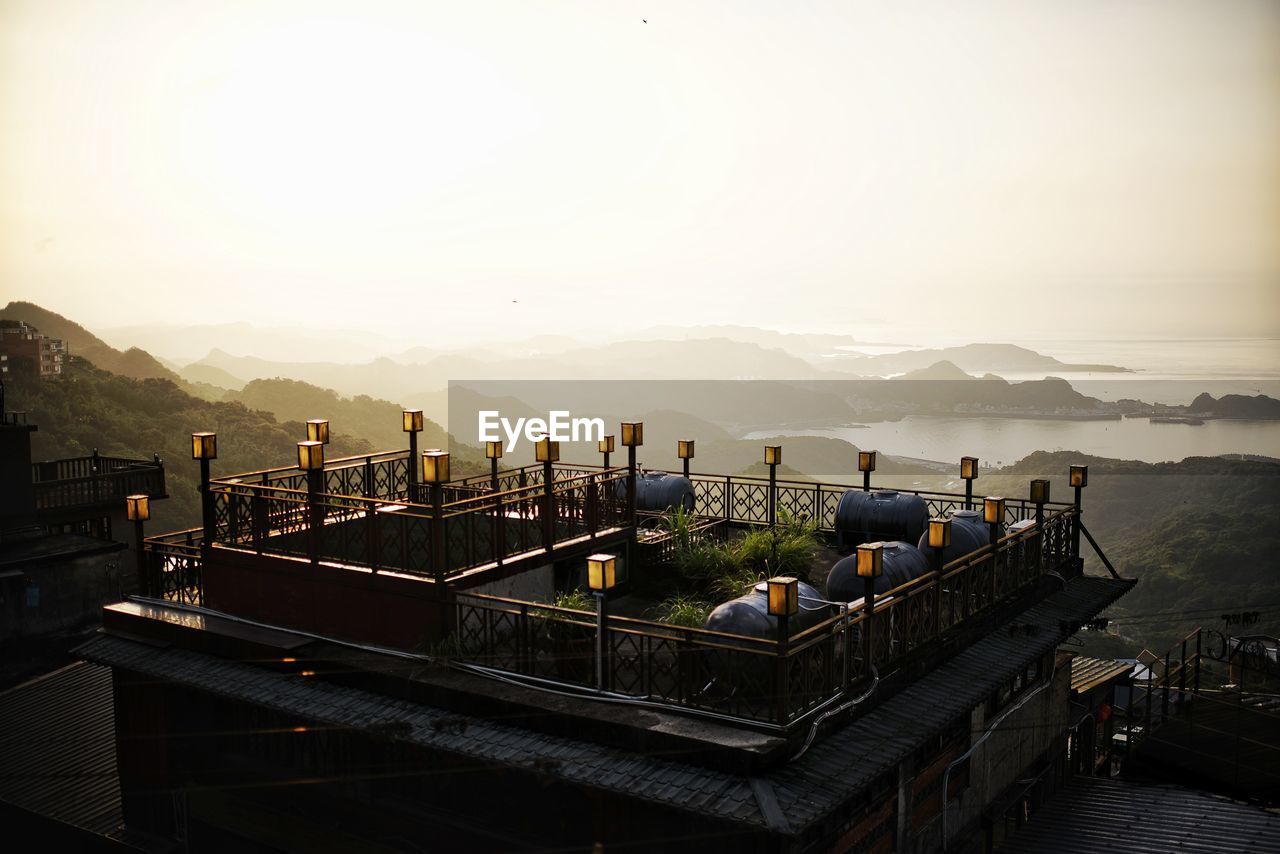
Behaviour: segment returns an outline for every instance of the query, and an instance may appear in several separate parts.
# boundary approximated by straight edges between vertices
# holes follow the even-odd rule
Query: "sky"
[[[429,343],[554,332],[584,338],[657,324],[733,323],[912,342],[1126,336],[1280,336],[1280,3],[1263,0],[977,0],[973,2],[378,2],[0,0],[0,298],[32,300],[94,328],[153,322],[231,322],[381,329]]]

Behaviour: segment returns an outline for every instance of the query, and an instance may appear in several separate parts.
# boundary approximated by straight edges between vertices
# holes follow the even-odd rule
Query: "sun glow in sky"
[[[1095,0],[878,3],[186,2],[0,2],[0,292],[102,326],[154,321],[293,323],[419,331],[516,336],[669,323],[741,323],[879,338],[1280,334],[1280,4],[1263,0]]]

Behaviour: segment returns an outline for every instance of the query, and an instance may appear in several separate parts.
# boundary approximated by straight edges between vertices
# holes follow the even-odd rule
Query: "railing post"
[[[1185,636],[1181,641],[1178,697],[1180,707],[1185,704],[1186,671],[1187,663],[1187,641]]]
[[[607,666],[608,648],[607,636],[608,632],[607,620],[608,614],[606,590],[595,591],[597,624],[596,629],[596,684],[597,690],[602,692],[608,689],[608,670]]]
[[[145,548],[144,522],[141,518],[134,520],[136,559],[139,589],[143,596],[158,597],[156,591],[152,589],[151,581],[149,577]]]
[[[775,683],[775,713],[778,725],[786,726],[789,719],[789,680],[787,671],[790,633],[789,618],[788,614],[782,614],[777,617],[778,633],[776,652]]]
[[[548,460],[543,463],[544,498],[543,505],[543,545],[548,552],[552,552],[555,541],[555,507],[553,463]]]
[[[445,542],[443,504],[443,485],[437,482],[431,484],[430,495],[432,511],[431,524],[431,553],[432,573],[437,579],[442,578],[447,574],[447,550]]]
[[[1195,654],[1196,664],[1194,676],[1193,694],[1198,695],[1200,690],[1201,651],[1202,629],[1198,628],[1196,631],[1196,637]]]
[[[263,543],[269,535],[270,525],[268,499],[262,493],[261,487],[252,487],[251,497],[252,533],[254,549],[261,554],[263,547]]]
[[[200,458],[200,482],[202,517],[202,550],[210,550],[214,537],[214,514],[213,497],[210,487],[210,460],[206,458]]]
[[[1168,719],[1169,701],[1169,680],[1170,652],[1166,651],[1164,659],[1164,668],[1162,676],[1162,710],[1161,721],[1162,725]]]
[[[628,522],[633,529],[636,525],[636,499],[637,491],[636,472],[637,468],[636,457],[637,453],[635,444],[629,444],[628,449],[627,510]]]
[[[367,549],[367,561],[372,573],[376,574],[379,568],[380,554],[379,529],[375,502],[371,500],[365,502],[365,518]]]
[[[593,538],[597,536],[599,525],[599,508],[598,504],[599,498],[598,492],[603,488],[603,483],[607,482],[604,474],[598,475],[593,474],[588,477],[586,488],[587,492],[586,519],[589,535]]]
[[[91,487],[92,497],[95,502],[101,501],[99,476],[100,472],[100,463],[99,450],[95,447],[92,451],[92,456],[90,466]]]
[[[769,471],[768,517],[768,524],[772,529],[776,523],[776,498],[777,494],[776,477],[776,464],[769,464]],[[775,549],[776,547],[776,538],[775,540]]]
[[[366,456],[363,466],[363,484],[362,495],[365,497],[374,497],[374,471],[371,457]]]
[[[865,615],[863,632],[864,640],[864,655],[865,675],[869,676],[873,673],[874,651],[874,629],[875,585],[876,579],[867,575],[864,579],[864,611]]]
[[[323,521],[323,509],[320,502],[320,495],[322,487],[324,474],[323,469],[310,469],[306,471],[307,483],[308,523],[308,557],[313,564],[318,564]]]

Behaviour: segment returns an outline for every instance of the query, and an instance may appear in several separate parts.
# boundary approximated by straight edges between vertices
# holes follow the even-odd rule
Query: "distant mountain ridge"
[[[993,343],[974,343],[961,346],[936,349],[913,350],[872,356],[851,356],[838,362],[838,367],[864,375],[886,376],[924,369],[944,360],[964,371],[971,373],[996,372],[1037,372],[1042,371],[1122,373],[1131,369],[1113,365],[1064,363],[1057,359],[1017,345]]]

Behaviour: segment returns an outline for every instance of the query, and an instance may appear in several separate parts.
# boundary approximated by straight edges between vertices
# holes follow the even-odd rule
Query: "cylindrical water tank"
[[[920,496],[889,490],[866,491],[849,489],[841,497],[836,509],[834,526],[840,546],[853,547],[863,543],[896,541],[915,542],[926,529],[929,516],[927,504]]]
[[[880,595],[929,571],[928,561],[919,549],[905,542],[896,541],[883,544],[882,561],[882,575],[875,581],[875,594]],[[857,575],[857,554],[840,559],[830,570],[827,581],[828,598],[835,601],[850,602],[864,597],[864,580]]]
[[[717,606],[707,618],[706,628],[711,630],[766,639],[777,638],[777,618],[768,614],[767,585],[762,581],[746,594]],[[790,619],[789,632],[794,635],[823,621],[833,615],[831,607],[823,602],[818,590],[801,581],[798,586],[799,612]]]
[[[950,512],[949,517],[952,521],[951,532],[951,545],[943,551],[943,564],[948,563],[981,548],[989,543],[989,531],[980,511],[974,510],[957,509]],[[918,539],[919,548],[928,556],[931,550],[927,547],[927,532]]]
[[[636,476],[636,507],[638,511],[663,512],[680,505],[688,512],[693,512],[695,505],[695,495],[694,488],[690,480],[682,476],[663,472],[648,472]],[[617,481],[617,494],[619,498],[625,498],[627,489],[626,479]]]

